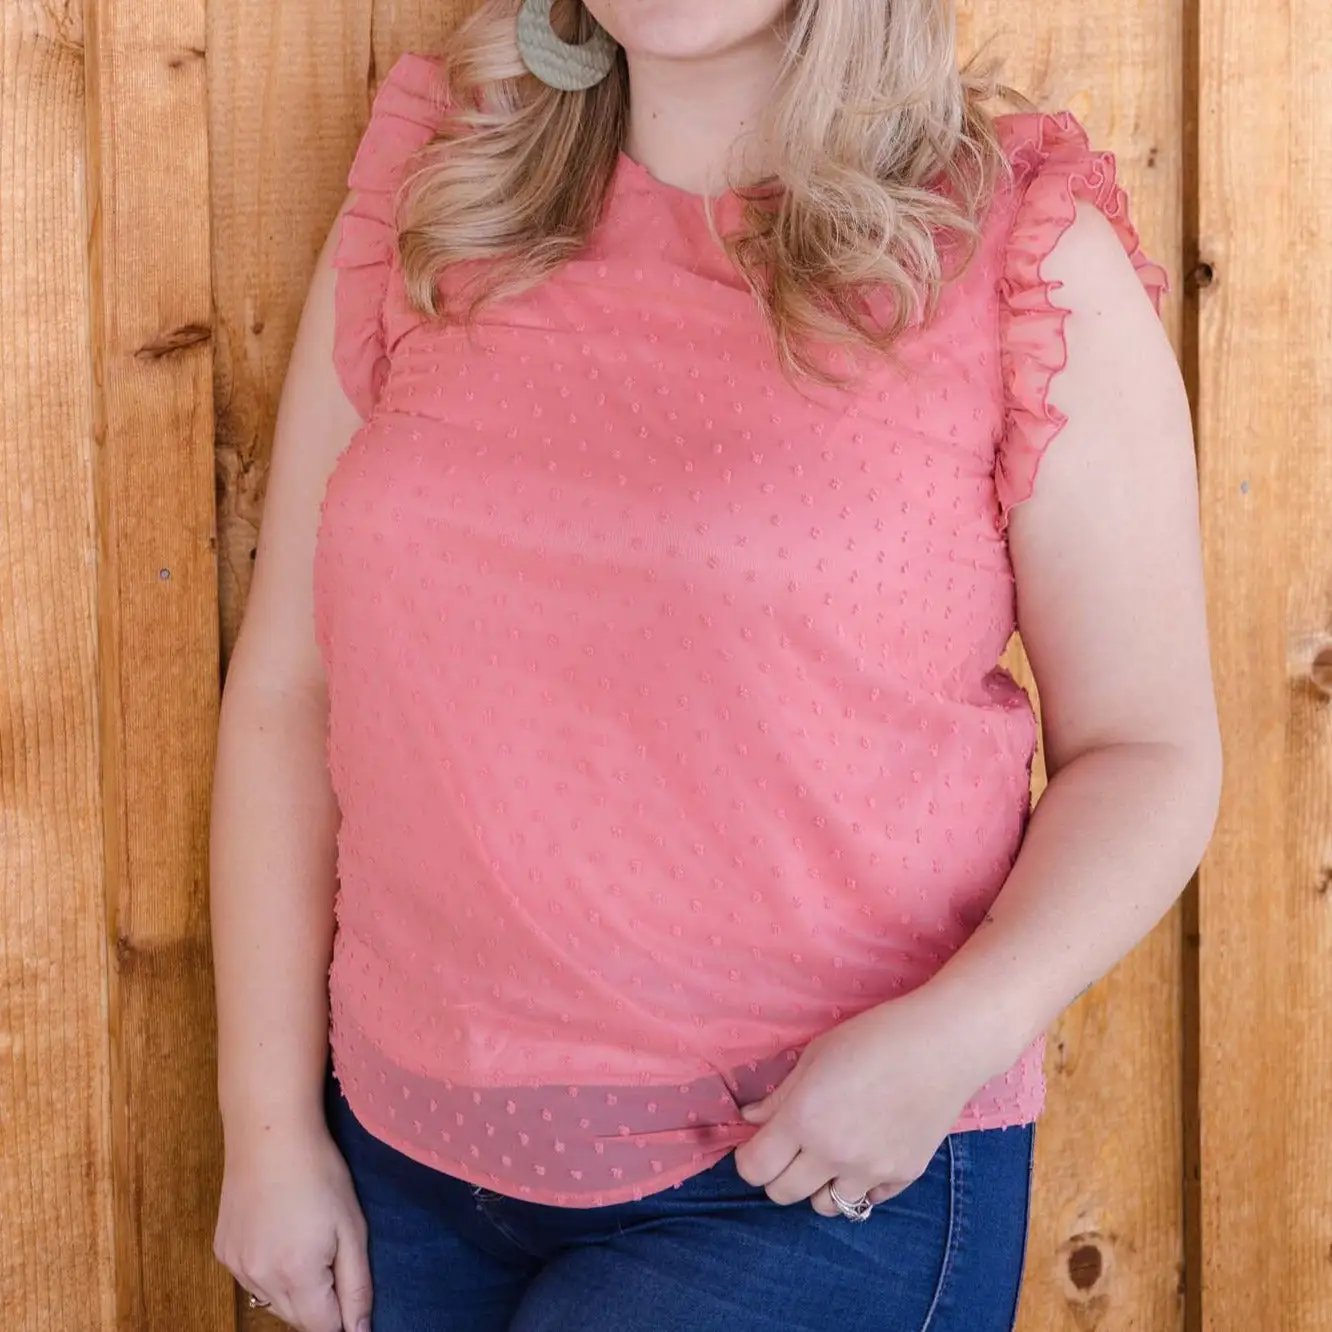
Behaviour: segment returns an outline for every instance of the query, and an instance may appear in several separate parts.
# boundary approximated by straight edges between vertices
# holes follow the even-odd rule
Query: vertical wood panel
[[[230,1325],[230,1282],[211,1254],[220,1164],[206,884],[208,798],[217,721],[218,667],[213,477],[213,390],[203,0],[96,0],[87,7],[87,73],[90,291],[86,326],[91,328],[98,653],[98,694],[107,967],[108,1110],[113,1162],[115,1326],[145,1332]]]
[[[1183,1326],[1180,907],[1176,906],[1134,951],[1068,1009],[1051,1030],[1045,1059],[1049,1099],[1038,1128],[1032,1217],[1019,1329],[1167,1332]],[[1051,4],[1033,0],[961,0],[963,54],[980,47],[1004,58],[1006,80],[1046,109],[1069,108],[1083,121],[1094,144],[1114,150],[1145,249],[1169,268],[1176,289],[1165,306],[1168,326],[1178,336],[1181,287],[1182,13],[1180,5],[1156,0],[1103,0],[1078,4]],[[1034,695],[1035,684],[1016,637],[1004,661]],[[1037,798],[1044,784],[1041,754],[1033,776]]]
[[[1199,117],[1199,253],[1212,278],[1199,292],[1200,422],[1214,640],[1228,759],[1220,834],[1204,864],[1201,900],[1201,1068],[1204,1327],[1218,1332],[1332,1329],[1332,1140],[1327,1123],[1332,1091],[1332,654],[1332,436],[1328,424],[1332,400],[1332,104],[1332,43],[1325,0],[1295,0],[1280,6],[1200,0]]]
[[[0,993],[0,1325],[11,1329],[75,1329],[113,1326],[112,1173],[106,1103],[108,1062],[104,1004],[105,969],[96,697],[96,529],[92,503],[93,443],[87,388],[90,374],[86,304],[83,32],[77,8],[0,5],[0,478]]]

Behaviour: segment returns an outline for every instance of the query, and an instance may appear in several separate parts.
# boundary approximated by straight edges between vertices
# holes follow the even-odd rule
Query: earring
[[[524,0],[517,18],[516,36],[519,53],[527,69],[550,86],[567,91],[586,89],[601,81],[609,72],[615,60],[617,43],[600,24],[595,24],[594,34],[581,44],[567,43],[555,33],[551,20],[552,0]]]

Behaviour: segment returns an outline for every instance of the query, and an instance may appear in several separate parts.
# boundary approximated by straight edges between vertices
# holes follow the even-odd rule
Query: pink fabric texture
[[[321,507],[314,571],[316,631],[329,685],[328,765],[341,810],[330,1031],[335,1073],[356,1114],[388,1144],[475,1184],[538,1202],[584,1207],[641,1197],[700,1172],[755,1132],[738,1109],[777,1085],[810,1039],[846,1017],[925,983],[974,930],[1007,878],[1027,824],[1037,725],[1029,697],[997,663],[1016,625],[1006,512],[1031,490],[1039,458],[1063,423],[1045,397],[1062,360],[1062,325],[1038,268],[1084,196],[1108,213],[1158,309],[1167,278],[1141,254],[1108,153],[1093,152],[1070,114],[1022,113],[999,122],[1017,177],[995,200],[982,247],[926,326],[917,326],[849,392],[784,380],[754,300],[707,232],[701,201],[621,154],[598,227],[584,250],[546,282],[489,308],[474,334],[429,322],[407,306],[394,243],[394,191],[443,115],[437,61],[408,52],[386,74],[348,178],[356,197],[338,235],[335,358],[342,385],[364,420],[331,473]],[[1031,1121],[1043,1107],[1042,1036],[963,1108],[956,1131]],[[729,192],[719,200],[723,224],[740,206]]]
[[[1009,416],[1006,440],[997,452],[996,485],[1001,530],[1006,530],[1011,505],[1031,496],[1041,456],[1066,422],[1066,416],[1048,400],[1049,385],[1067,361],[1063,327],[1068,312],[1051,300],[1060,284],[1043,280],[1039,264],[1074,219],[1077,200],[1093,203],[1111,222],[1158,314],[1170,285],[1164,268],[1144,255],[1137,230],[1129,216],[1127,194],[1118,182],[1114,154],[1091,147],[1085,130],[1068,111],[1053,113],[1023,113],[1002,118],[1007,156],[1014,161],[1021,185],[1020,203],[1011,221],[999,285],[1000,344]]]

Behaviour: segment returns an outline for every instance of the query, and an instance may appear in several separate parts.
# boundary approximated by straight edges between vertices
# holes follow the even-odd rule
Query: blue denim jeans
[[[583,1209],[531,1203],[482,1189],[401,1153],[364,1129],[329,1073],[324,1094],[330,1130],[346,1160],[366,1221],[373,1293],[372,1332],[823,1332],[1012,1332],[1026,1251],[1034,1125],[957,1132],[945,1138],[923,1175],[860,1223],[820,1215],[806,1202],[779,1206],[737,1173],[733,1152],[685,1182],[638,1200]]]

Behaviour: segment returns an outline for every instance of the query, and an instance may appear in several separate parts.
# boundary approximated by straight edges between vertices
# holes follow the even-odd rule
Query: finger
[[[303,1332],[342,1332],[342,1322],[334,1289],[331,1269],[325,1266],[313,1273],[293,1281],[286,1294],[287,1302],[295,1316],[293,1320]]]
[[[372,1303],[372,1288],[368,1252],[363,1227],[358,1228],[346,1223],[338,1228],[338,1244],[333,1263],[334,1288],[340,1311],[342,1327],[349,1332],[367,1332]]]
[[[766,1187],[770,1199],[782,1206],[808,1199],[828,1183],[833,1172],[828,1163],[808,1152],[801,1151],[790,1165]]]
[[[872,1203],[876,1204],[887,1201],[899,1194],[909,1187],[909,1183],[883,1183],[876,1186],[869,1191],[868,1195]],[[839,1192],[843,1191],[839,1184]]]
[[[758,1101],[749,1103],[740,1108],[740,1114],[747,1122],[760,1125],[766,1122],[772,1115],[777,1107],[776,1095],[770,1095]]]
[[[876,1187],[876,1178],[862,1173],[849,1172],[838,1176],[831,1182],[837,1193],[844,1201],[851,1203],[867,1198],[872,1188]],[[872,1203],[874,1199],[868,1199]]]
[[[249,1278],[237,1276],[237,1280],[244,1297],[248,1309],[251,1295],[260,1302],[258,1307],[264,1308],[266,1312],[281,1317],[277,1301],[269,1290],[264,1287],[263,1283]]]
[[[263,1313],[285,1325],[296,1326],[296,1315],[286,1292],[280,1285],[276,1277],[271,1277],[264,1281],[246,1280],[241,1283],[247,1295],[246,1304],[248,1309],[248,1297],[251,1293],[262,1301],[267,1301],[261,1307]]]
[[[815,1209],[825,1215],[840,1216],[841,1212],[832,1196],[832,1188],[835,1187],[840,1197],[847,1202],[852,1202],[864,1196],[868,1196],[871,1203],[875,1202],[872,1191],[864,1177],[859,1176],[841,1175],[831,1180],[812,1196],[811,1201]]]
[[[825,1216],[832,1217],[839,1216],[840,1212],[832,1198],[829,1184],[824,1184],[810,1197],[811,1205],[816,1211]]]
[[[276,1273],[272,1271],[252,1271],[248,1265],[238,1264],[231,1271],[242,1292],[248,1310],[251,1294],[259,1301],[264,1312],[289,1322],[289,1311]]]
[[[749,1184],[760,1187],[765,1186],[789,1166],[799,1152],[799,1142],[783,1125],[782,1121],[776,1120],[764,1126],[750,1139],[734,1150],[734,1162],[739,1175]]]

